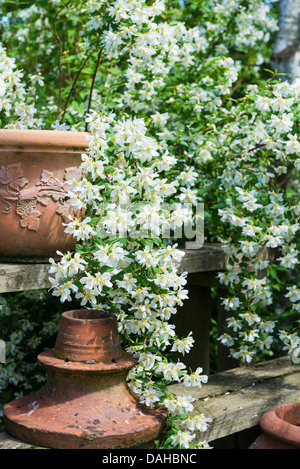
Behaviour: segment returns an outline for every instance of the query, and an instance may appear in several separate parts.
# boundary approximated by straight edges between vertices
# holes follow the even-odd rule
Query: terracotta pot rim
[[[77,149],[82,151],[88,148],[90,135],[88,132],[78,131],[49,130],[27,129],[0,129],[0,151],[6,151],[14,149],[24,152],[28,151],[31,152],[36,150],[48,152],[55,151],[73,151]]]
[[[260,421],[260,425],[263,431],[274,438],[300,448],[300,423],[299,419],[300,411],[300,403],[287,403],[272,408],[263,415]],[[296,411],[298,415],[296,419]]]
[[[89,322],[93,323],[105,320],[108,320],[115,319],[114,315],[101,310],[87,309],[78,309],[74,310],[64,311],[61,316],[68,320],[76,323]]]

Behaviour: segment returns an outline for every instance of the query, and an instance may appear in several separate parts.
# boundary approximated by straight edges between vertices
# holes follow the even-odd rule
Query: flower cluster
[[[17,69],[15,59],[7,55],[6,49],[0,44],[0,113],[1,127],[20,128],[40,128],[42,124],[40,120],[36,117],[37,110],[35,106],[33,97],[37,84],[43,85],[43,81],[41,77],[32,75],[30,78],[31,82],[31,87],[26,87],[23,81],[23,72]]]
[[[282,175],[290,174],[290,177],[297,177],[299,154],[299,147],[297,101],[299,94],[299,80],[292,83],[276,82],[267,86],[263,93],[255,87],[251,87],[246,96],[233,111],[234,115],[239,116],[234,125],[222,130],[218,137],[226,153],[227,163],[218,176],[224,190],[224,207],[218,210],[221,221],[229,227],[230,235],[224,246],[231,262],[226,270],[218,275],[220,283],[228,288],[228,297],[223,299],[225,309],[236,314],[228,319],[228,330],[220,338],[222,343],[229,346],[234,357],[250,362],[258,350],[270,349],[276,322],[262,319],[260,312],[273,304],[272,277],[272,266],[276,261],[278,266],[290,270],[296,269],[300,261],[299,250],[299,201],[291,185],[288,193]],[[299,311],[299,297],[298,290],[295,285],[288,288],[285,296],[290,302],[292,310]],[[244,112],[247,103],[247,113]]]
[[[181,219],[178,212],[174,223],[173,212],[167,213],[164,202],[178,190],[178,182],[167,182],[165,169],[159,165],[164,150],[147,132],[143,119],[118,119],[116,115],[106,115],[93,112],[88,117],[91,135],[87,152],[83,154],[81,168],[86,176],[82,179],[70,181],[70,202],[74,208],[83,208],[86,214],[84,221],[71,219],[65,229],[78,240],[76,253],[61,254],[60,261],[51,260],[50,274],[54,296],[58,296],[62,302],[76,298],[83,307],[113,312],[117,317],[123,346],[138,359],[138,364],[129,373],[128,384],[140,397],[141,401],[151,407],[159,403],[164,405],[171,414],[183,414],[193,410],[192,400],[188,397],[172,396],[168,390],[168,385],[175,382],[182,382],[187,386],[200,386],[208,380],[200,368],[190,374],[182,362],[171,363],[167,357],[171,352],[188,353],[194,342],[191,334],[185,338],[177,337],[174,326],[168,322],[187,297],[186,282],[186,273],[178,274],[178,268],[184,253],[177,249],[177,244],[165,244],[157,236],[168,228],[171,233],[175,223],[183,225],[185,221],[184,211]],[[195,415],[195,429],[204,431],[209,420],[201,415],[201,426]],[[189,419],[189,427],[194,420]],[[168,166],[176,163],[172,160]]]

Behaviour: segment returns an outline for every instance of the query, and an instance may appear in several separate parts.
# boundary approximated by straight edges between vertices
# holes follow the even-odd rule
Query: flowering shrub
[[[230,346],[232,356],[250,362],[258,349],[270,348],[276,323],[262,318],[260,312],[265,316],[269,305],[273,305],[271,283],[272,263],[258,255],[262,247],[275,251],[279,266],[289,269],[295,269],[299,263],[299,203],[297,195],[298,190],[290,184],[286,189],[282,175],[289,174],[289,179],[296,178],[299,167],[299,154],[297,132],[299,128],[297,102],[299,94],[299,80],[292,84],[273,82],[257,95],[257,87],[251,87],[248,93],[234,110],[234,114],[237,118],[233,126],[223,129],[220,138],[223,142],[227,161],[219,174],[219,178],[224,188],[224,208],[219,209],[220,220],[233,232],[226,248],[230,254],[231,266],[227,271],[219,274],[220,282],[229,286],[229,297],[223,300],[224,307],[229,311],[235,312],[235,316],[228,318],[228,332],[220,338],[223,343]],[[296,285],[291,285],[287,290],[285,295],[291,302],[291,308],[299,312],[299,292]],[[293,333],[289,350],[290,354],[299,353],[299,339]],[[232,159],[228,158],[228,150],[237,156]]]
[[[284,295],[292,306],[284,306],[297,316],[300,299],[297,274],[299,259],[299,191],[297,184],[299,173],[299,82],[287,83],[261,69],[272,53],[269,42],[277,27],[272,11],[263,1],[215,0],[194,1],[98,0],[81,1],[39,0],[33,6],[12,10],[3,0],[2,37],[6,48],[14,52],[16,61],[28,76],[35,74],[26,80],[35,83],[34,89],[12,80],[14,61],[7,60],[0,83],[0,101],[2,105],[2,126],[90,130],[91,137],[87,151],[82,157],[83,179],[71,181],[70,202],[75,209],[85,208],[84,220],[71,219],[65,229],[77,239],[76,254],[62,253],[60,262],[51,261],[52,292],[64,302],[76,298],[83,307],[107,310],[117,315],[124,347],[138,357],[139,363],[127,377],[131,387],[147,405],[164,404],[170,412],[169,429],[163,447],[208,447],[194,432],[206,429],[209,422],[203,415],[191,417],[192,399],[175,397],[169,393],[168,384],[178,381],[190,386],[201,386],[206,380],[200,368],[189,374],[182,362],[172,363],[172,352],[188,353],[193,343],[192,336],[179,338],[169,320],[187,296],[185,274],[177,274],[182,255],[176,244],[184,241],[176,229],[197,222],[197,206],[205,204],[205,241],[222,243],[229,256],[229,263],[218,276],[220,283],[227,287],[222,303],[228,313],[227,330],[218,339],[229,348],[229,353],[242,362],[251,362],[257,353],[271,350],[275,334],[283,341],[285,350],[296,360],[300,350],[299,335],[291,330],[278,329],[272,309],[278,272],[287,272],[288,283]],[[11,103],[26,99],[21,108],[32,109],[24,115]],[[166,213],[166,204],[173,207],[171,213]],[[184,428],[178,427],[178,414]]]
[[[177,272],[183,253],[170,244],[166,246],[159,237],[147,236],[157,229],[157,235],[164,229],[174,227],[185,222],[176,210],[168,215],[163,209],[163,202],[177,191],[178,182],[169,183],[161,176],[177,162],[172,159],[164,158],[165,152],[152,137],[148,137],[144,121],[138,118],[117,120],[116,116],[93,113],[88,117],[91,134],[88,151],[82,158],[81,168],[87,177],[73,182],[70,194],[70,202],[75,209],[84,208],[86,213],[84,220],[72,219],[65,230],[78,240],[75,254],[65,253],[59,263],[51,259],[50,274],[54,296],[60,297],[63,302],[75,296],[83,307],[105,310],[114,313],[117,317],[124,348],[138,358],[138,365],[131,370],[127,379],[132,390],[139,395],[142,402],[151,407],[158,403],[162,404],[173,414],[179,414],[182,420],[184,414],[193,410],[192,398],[172,395],[167,386],[173,382],[182,382],[187,386],[201,386],[207,379],[200,367],[193,373],[189,373],[181,361],[174,363],[169,360],[171,352],[188,353],[193,343],[193,337],[179,338],[169,321],[179,305],[187,298],[186,275]],[[196,435],[186,430],[175,437],[167,434],[165,443],[189,447]],[[189,430],[205,430],[209,421],[203,414],[183,419]],[[195,442],[195,448],[206,446],[205,442]]]

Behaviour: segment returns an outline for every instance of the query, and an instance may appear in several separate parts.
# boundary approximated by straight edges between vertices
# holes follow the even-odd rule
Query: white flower
[[[271,336],[269,336],[264,339],[261,339],[256,342],[259,349],[262,350],[266,349],[270,349],[272,344],[274,340],[275,339]]]
[[[117,280],[116,282],[119,287],[124,289],[129,293],[133,292],[133,291],[136,287],[137,281],[138,280],[133,277],[133,274],[129,273],[128,274],[126,273],[123,278],[123,280]]]
[[[164,249],[161,252],[161,257],[163,262],[166,263],[180,263],[185,255],[185,252],[178,249],[178,244],[174,244],[173,246],[168,246]]]
[[[232,268],[233,269],[228,269],[227,272],[219,272],[217,275],[218,278],[220,282],[221,283],[228,286],[229,285],[233,283],[237,278],[237,272]]]
[[[190,412],[194,409],[192,403],[195,399],[191,396],[172,396],[169,398],[167,398],[163,400],[163,404],[170,412],[174,413],[178,412],[181,414],[185,413]]]
[[[183,339],[177,339],[175,340],[171,349],[171,351],[177,351],[183,355],[185,355],[185,353],[189,353],[195,341],[194,340],[191,336],[192,332],[190,332],[188,336],[189,337],[187,337]]]
[[[250,350],[246,345],[242,345],[239,350],[230,352],[234,359],[235,358],[242,361],[243,362],[251,363],[255,354],[255,352]]]
[[[231,318],[227,318],[226,320],[228,327],[230,327],[236,332],[241,329],[242,329],[242,325],[240,320],[235,318],[236,317],[229,317]]]
[[[58,120],[56,120],[55,123],[51,124],[51,129],[56,130],[64,130],[62,131],[70,130],[70,126],[64,123],[62,123]]]
[[[164,394],[160,391],[151,385],[150,385],[146,388],[148,389],[143,390],[141,394],[140,395],[140,402],[150,407],[154,407],[154,405],[160,401],[160,399]]]
[[[183,377],[183,382],[185,386],[192,387],[196,387],[201,388],[203,383],[207,383],[208,379],[208,375],[200,375],[203,371],[202,367],[198,367],[193,373],[187,374]]]
[[[78,274],[78,272],[83,271],[87,268],[88,263],[83,259],[81,257],[79,253],[75,253],[73,257],[72,258],[66,266],[68,271],[68,275],[72,277],[74,275]]]
[[[275,128],[276,132],[280,134],[282,133],[286,133],[291,131],[293,126],[293,122],[292,120],[293,114],[291,113],[285,114],[287,113],[283,113],[280,117],[276,115],[272,115],[270,121],[269,121],[271,126]]]
[[[248,279],[246,278],[243,282],[243,284],[242,285],[246,287],[249,291],[256,291],[261,290],[262,284],[263,286],[266,282],[266,278],[259,279],[257,278],[252,278]]]
[[[237,297],[233,297],[235,298],[223,298],[222,300],[222,304],[228,312],[230,310],[235,310],[239,308],[240,306],[240,299]]]
[[[275,248],[283,244],[283,240],[282,238],[277,236],[277,237],[270,235],[266,235],[263,239],[264,242],[266,242],[265,246],[268,247]]]
[[[90,217],[86,217],[83,221],[81,221],[75,218],[75,220],[74,220],[70,217],[71,221],[67,224],[63,224],[63,225],[68,227],[65,229],[65,232],[73,235],[77,240],[78,241],[83,240],[83,241],[88,239],[93,235],[95,234],[94,229],[88,224],[92,221]]]
[[[297,134],[291,135],[293,134],[288,134],[289,141],[285,142],[285,149],[286,153],[300,155],[300,141],[299,143]]]
[[[271,100],[271,106],[274,112],[275,111],[282,112],[289,111],[291,107],[295,100],[296,99],[292,98],[286,99],[280,96]]]
[[[220,336],[219,336],[217,340],[218,340],[224,345],[228,347],[232,347],[233,346],[235,342],[234,340],[229,334],[225,333]]]
[[[159,363],[163,360],[162,359],[159,355],[150,353],[151,352],[147,352],[143,353],[140,353],[138,359],[140,364],[147,370],[152,370],[153,368],[157,368]]]
[[[210,422],[213,420],[210,418],[205,417],[203,413],[192,417],[189,417],[182,422],[182,423],[189,431],[193,432],[197,430],[201,432],[203,432],[207,430]]]
[[[300,263],[299,256],[297,252],[295,253],[288,253],[285,255],[277,259],[283,267],[288,267],[286,268],[294,269],[296,265]]]
[[[179,430],[177,434],[178,435],[171,435],[171,441],[173,446],[176,447],[187,449],[191,446],[190,445],[195,438],[195,434],[191,434],[191,433],[187,431],[183,431]]]
[[[180,381],[180,377],[179,375],[180,371],[185,369],[185,365],[180,362],[176,364],[172,363],[167,363],[161,362],[158,366],[156,370],[156,372],[164,374],[163,375],[165,380],[170,381]]]
[[[52,295],[60,297],[60,301],[63,303],[66,301],[71,301],[72,299],[71,293],[73,292],[77,292],[78,288],[77,286],[73,284],[70,281],[60,285],[55,286]]]
[[[256,256],[260,246],[256,242],[252,241],[240,241],[241,249],[244,254],[250,257]]]
[[[149,246],[146,246],[143,251],[141,250],[140,250],[135,253],[135,257],[137,262],[148,267],[156,267],[159,262],[159,258],[152,250],[151,251]]]
[[[109,288],[113,286],[112,282],[111,281],[112,276],[111,273],[107,272],[102,273],[104,274],[98,273],[96,273],[95,278],[95,286],[97,290],[101,293],[103,287],[107,287]]]
[[[247,332],[245,331],[239,333],[239,336],[243,338],[244,341],[252,343],[257,339],[255,338],[259,338],[259,333],[258,329],[254,329],[252,330]]]
[[[287,288],[288,292],[285,296],[286,297],[290,299],[290,301],[294,303],[300,301],[300,288],[297,288],[296,285],[294,285],[292,286]]]
[[[253,324],[257,324],[261,323],[261,318],[255,313],[242,313],[238,316],[242,319],[246,321],[249,326],[252,326]]]

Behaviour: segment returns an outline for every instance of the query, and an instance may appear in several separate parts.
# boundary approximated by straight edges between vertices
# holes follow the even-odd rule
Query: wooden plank
[[[224,251],[220,244],[209,243],[204,245],[202,248],[193,250],[194,249],[184,250],[185,254],[180,266],[179,272],[188,272],[189,274],[205,272],[220,271],[226,267],[230,266],[228,262],[229,256]],[[262,259],[271,261],[271,263],[276,261],[279,253],[278,249],[274,249],[262,247],[258,250],[257,256]],[[241,259],[243,255],[239,254],[236,259]]]
[[[0,293],[48,288],[51,286],[48,277],[48,272],[49,264],[46,263],[42,264],[22,264],[6,263],[4,264],[0,264]],[[223,249],[218,246],[214,246],[210,247],[204,247],[198,250],[193,250],[187,251],[179,270],[181,274],[183,271],[197,272],[203,272],[209,270],[218,270],[222,268],[225,258]]]
[[[48,270],[49,266],[47,263],[39,264],[30,264],[0,263],[0,293],[48,288],[51,286],[48,277]],[[179,269],[179,273],[186,272],[190,274],[207,272],[211,274],[210,282],[214,283],[217,272],[223,269],[228,261],[228,257],[224,252],[220,245],[209,244],[205,245],[201,248],[196,250],[185,250],[185,255]],[[273,259],[273,254],[274,250],[267,250],[263,249],[261,252],[261,257]],[[207,279],[205,275],[198,279],[198,284],[205,282],[203,286],[207,286]]]
[[[11,450],[18,449],[22,450],[29,449],[45,449],[45,448],[34,446],[31,444],[26,443],[16,439],[9,435],[4,428],[0,428],[0,450],[6,450],[4,449]]]
[[[7,264],[0,264],[0,293],[34,290],[48,288],[51,286],[48,277],[49,264]]]
[[[266,411],[275,406],[290,402],[299,402],[300,398],[300,372],[294,374],[270,380],[245,388],[236,393],[231,393],[208,400],[204,402],[198,401],[195,407],[195,414],[203,412],[205,416],[213,419],[209,428],[205,433],[201,433],[198,437],[209,442],[216,440],[253,427],[259,424],[260,418]]]
[[[249,367],[242,367],[226,371],[209,377],[208,383],[200,389],[188,388],[180,384],[170,386],[171,391],[179,395],[188,395],[195,398],[193,414],[203,413],[207,417],[212,419],[209,429],[203,433],[198,433],[197,438],[210,442],[256,426],[264,412],[272,407],[283,403],[300,401],[300,365],[291,365],[288,356]]]
[[[201,248],[196,250],[189,250],[183,249],[185,255],[180,265],[179,269],[179,273],[186,272],[190,273],[205,272],[214,271],[218,271],[223,269],[227,259],[227,257],[220,245],[205,245]]]
[[[196,399],[201,400],[226,394],[228,392],[237,392],[242,389],[264,381],[282,377],[294,374],[300,372],[300,364],[291,364],[291,360],[288,356],[278,358],[250,366],[242,366],[214,374],[208,377],[208,382],[200,388],[186,387],[181,384],[175,384],[170,386],[170,390],[176,394],[184,393],[190,395]]]

